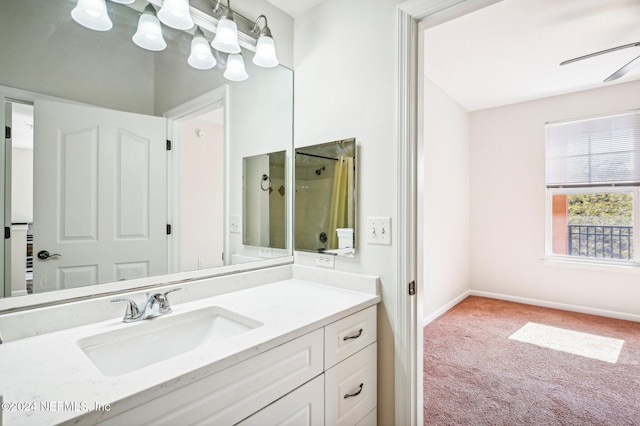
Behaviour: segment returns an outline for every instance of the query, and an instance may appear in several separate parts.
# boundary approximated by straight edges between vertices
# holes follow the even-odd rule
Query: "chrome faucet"
[[[163,293],[153,293],[155,294],[146,293],[147,300],[142,310],[138,306],[134,300],[127,298],[120,298],[112,299],[111,302],[126,302],[127,306],[123,320],[123,322],[135,322],[171,313],[172,311],[167,295],[172,292],[180,290],[180,288],[176,288]]]

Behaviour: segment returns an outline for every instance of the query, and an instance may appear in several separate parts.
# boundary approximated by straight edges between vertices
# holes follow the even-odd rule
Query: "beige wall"
[[[20,149],[14,148],[12,151],[12,178],[11,182],[12,186],[12,206],[11,221],[14,223],[29,223],[33,222],[33,149]]]
[[[467,291],[470,286],[469,217],[469,113],[430,80],[424,79],[424,146],[422,162],[424,167],[423,190],[423,232],[421,241],[423,246],[423,313],[425,320],[441,313],[441,309]]]
[[[560,265],[544,261],[545,251],[545,122],[624,111],[640,107],[640,81],[601,88],[471,113],[470,130],[471,231],[471,289],[480,291],[578,306],[590,309],[640,315],[639,268],[603,267],[592,267],[581,265]]]
[[[222,257],[224,236],[224,136],[222,124],[214,123],[198,118],[183,123],[181,202],[180,271],[186,271],[223,265]],[[198,132],[203,132],[203,137],[198,137]]]
[[[394,53],[396,48],[396,0],[328,0],[294,20],[295,122],[294,140],[297,148],[346,138],[355,137],[357,145],[358,195],[357,206],[356,259],[336,258],[335,269],[380,276],[380,289],[383,301],[379,307],[378,324],[378,424],[383,425],[394,425],[394,333],[397,303],[397,261],[398,247],[394,236],[397,205],[397,161],[395,75]],[[367,245],[362,226],[370,216],[390,216],[392,225],[392,246]],[[315,265],[315,255],[296,251],[296,263]]]

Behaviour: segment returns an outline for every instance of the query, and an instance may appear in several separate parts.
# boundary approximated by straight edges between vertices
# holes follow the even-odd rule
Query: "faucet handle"
[[[168,294],[182,289],[180,288],[175,288],[164,293],[160,299],[159,297],[160,309],[161,313],[165,314],[170,313],[172,311],[169,300],[167,296]]]
[[[140,318],[141,314],[137,305],[133,300],[126,298],[117,298],[110,301],[111,302],[126,302],[127,306],[123,320],[125,322],[129,322],[134,321]]]
[[[168,294],[173,292],[181,290],[183,288],[176,288],[171,290],[170,290],[164,293],[164,295],[166,298]]]

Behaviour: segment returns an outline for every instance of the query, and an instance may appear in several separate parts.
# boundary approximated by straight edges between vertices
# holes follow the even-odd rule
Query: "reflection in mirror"
[[[285,249],[286,239],[286,172],[286,151],[281,151],[243,158],[243,244],[253,246]]]
[[[356,164],[356,146],[355,139],[347,139],[318,145],[295,149],[295,250],[318,252],[351,257],[355,256]]]
[[[291,156],[293,78],[291,70],[281,66],[265,70],[252,63],[253,52],[242,50],[248,81],[231,82],[222,76],[228,55],[215,52],[217,64],[212,70],[196,70],[187,64],[194,29],[185,32],[162,26],[167,48],[159,53],[141,49],[131,41],[146,2],[137,1],[130,6],[106,1],[113,28],[107,32],[90,30],[72,21],[71,12],[77,2],[68,0],[3,0],[0,9],[0,103],[6,124],[14,129],[1,162],[5,179],[4,225],[13,231],[11,243],[4,246],[4,288],[0,290],[0,297],[45,292],[200,269],[231,265],[234,254],[254,254],[229,232],[230,216],[242,210],[241,159],[266,151],[287,151]],[[285,237],[280,249],[267,257],[292,255],[290,245]],[[214,34],[204,29],[204,36],[211,41]],[[254,255],[244,260],[257,260],[267,256]],[[167,139],[173,140],[168,152]]]

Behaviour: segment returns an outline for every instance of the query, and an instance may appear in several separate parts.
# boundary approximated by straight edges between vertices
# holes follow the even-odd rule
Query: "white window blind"
[[[573,186],[578,187],[610,185],[640,185],[640,111],[567,122],[546,124],[546,181],[547,187]]]

